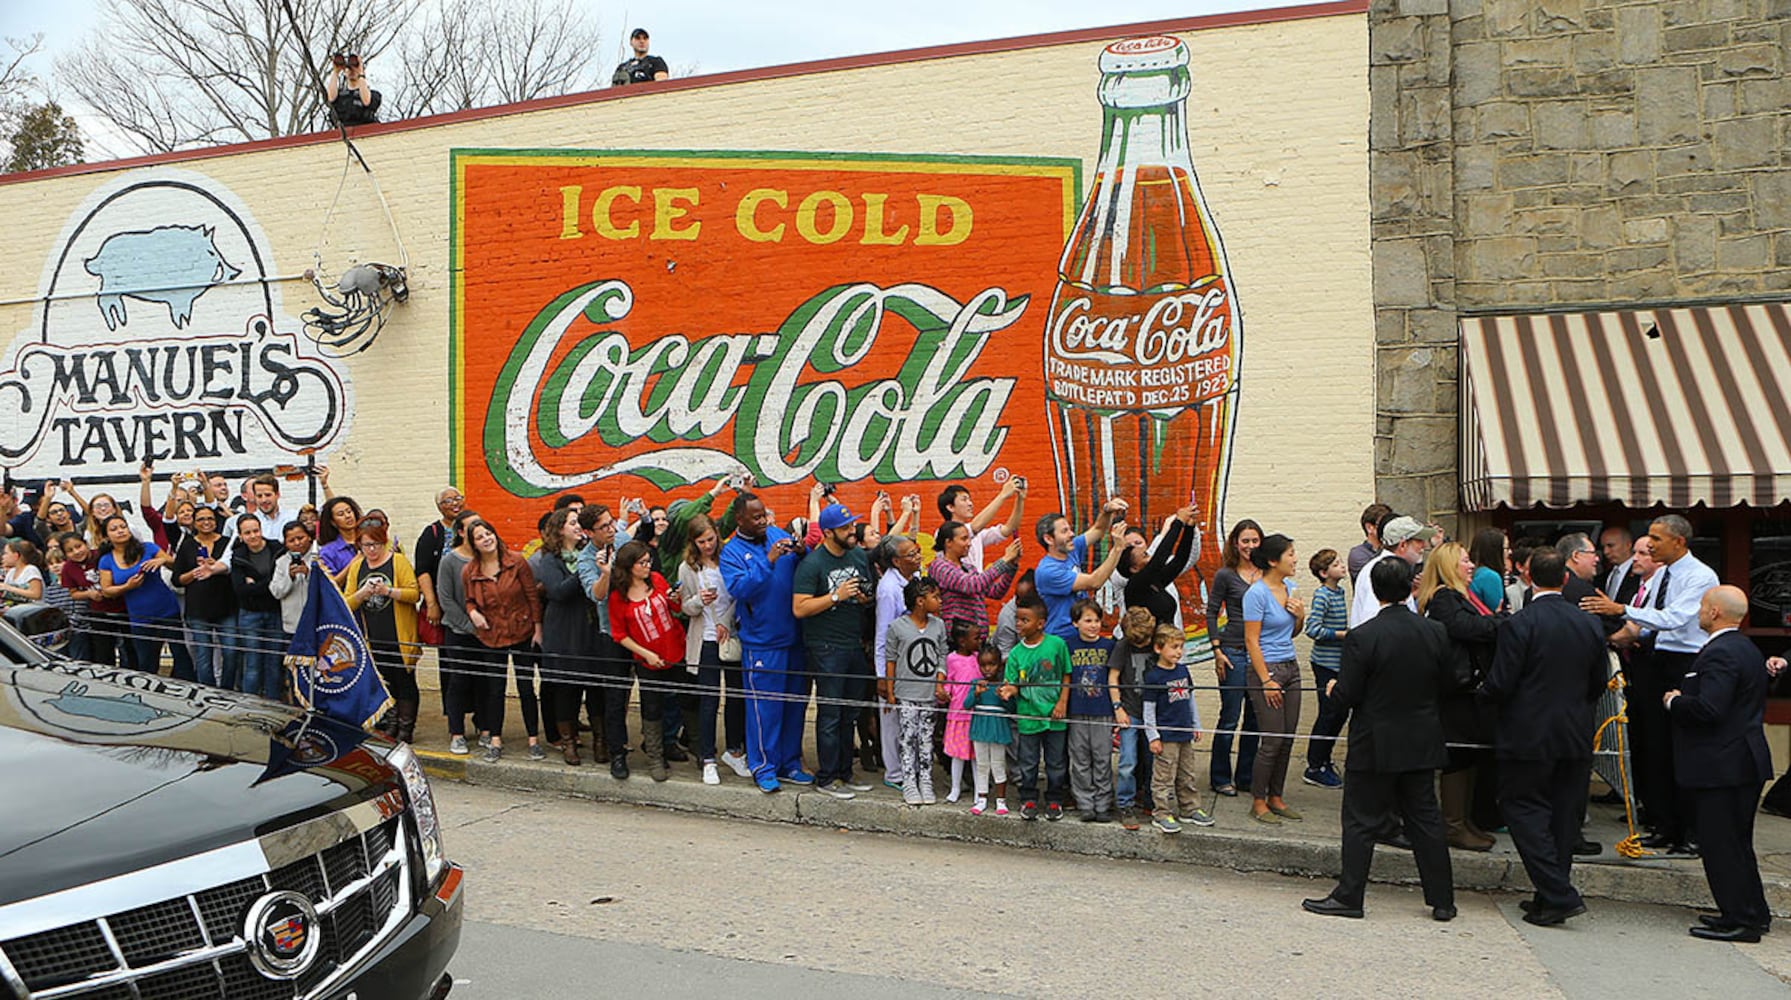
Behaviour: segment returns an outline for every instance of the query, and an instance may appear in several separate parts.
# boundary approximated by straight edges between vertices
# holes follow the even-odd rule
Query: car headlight
[[[427,882],[433,885],[448,863],[438,816],[427,777],[420,762],[408,744],[400,743],[388,757],[388,762],[398,769],[403,776],[422,850]]]

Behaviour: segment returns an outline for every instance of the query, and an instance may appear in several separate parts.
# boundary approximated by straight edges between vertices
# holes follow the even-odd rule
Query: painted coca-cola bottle
[[[1204,205],[1188,146],[1186,104],[1191,88],[1188,48],[1178,38],[1159,36],[1123,40],[1105,47],[1099,58],[1104,139],[1092,186],[1059,264],[1059,279],[1047,325],[1044,352],[1047,409],[1060,489],[1073,524],[1088,525],[1107,496],[1121,495],[1131,501],[1129,520],[1153,536],[1165,517],[1191,502],[1197,507],[1200,536],[1196,568],[1180,580],[1185,624],[1196,637],[1205,630],[1202,581],[1213,578],[1222,545],[1222,515],[1238,389],[1241,320],[1219,234]]]

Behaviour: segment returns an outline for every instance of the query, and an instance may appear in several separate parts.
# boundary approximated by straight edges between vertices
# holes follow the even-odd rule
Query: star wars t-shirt
[[[398,642],[392,596],[388,594],[370,593],[360,605],[359,613],[367,640],[375,650],[391,650],[397,647]],[[358,568],[349,588],[351,593],[370,580],[382,580],[388,587],[393,586],[392,573],[392,561],[389,556],[386,562],[376,567],[369,566],[363,561]]]
[[[1085,640],[1079,635],[1067,641],[1070,660],[1070,697],[1067,710],[1069,715],[1106,717],[1112,715],[1112,700],[1108,685],[1108,672],[1114,640],[1107,638],[1098,638],[1092,641]]]

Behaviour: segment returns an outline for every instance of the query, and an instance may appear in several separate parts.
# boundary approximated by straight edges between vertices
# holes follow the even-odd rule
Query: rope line
[[[502,666],[494,660],[499,650],[489,649],[492,661],[459,655],[446,646],[432,647],[418,643],[418,647],[435,651],[438,675],[492,681],[502,676],[507,685],[511,670],[517,671],[518,683],[530,679],[528,672],[546,683],[576,687],[632,691],[637,683],[667,695],[723,693],[722,687],[677,677],[686,664],[674,664],[659,672],[640,667],[632,657],[612,657],[505,650]],[[881,709],[897,707],[882,698],[830,698],[811,691],[748,691],[743,687],[726,691],[727,695],[764,701]],[[1159,733],[1217,736],[1302,739],[1310,741],[1345,742],[1348,735],[1324,736],[1308,733],[1253,730],[1241,728],[1224,730],[1202,725],[1183,727],[1157,725]],[[214,649],[285,657],[288,640],[235,634],[231,638],[248,642],[202,642]],[[539,661],[548,656],[559,656],[608,665],[607,672],[555,671]],[[1594,756],[1618,758],[1626,807],[1631,800],[1623,749],[1597,749],[1605,728],[1624,715],[1605,720],[1594,739]],[[80,631],[127,641],[139,638],[129,629],[96,627],[91,622]],[[1111,717],[1066,717],[1060,720],[1068,725],[1116,727]],[[753,673],[814,678],[840,676],[812,670],[761,670]],[[390,667],[390,661],[381,664],[380,654],[395,655],[398,650],[386,643],[368,641],[376,663]],[[1497,749],[1493,744],[1445,741],[1447,749],[1486,751]],[[1260,685],[1237,686],[1191,685],[1192,690],[1211,691],[1263,690]],[[1050,716],[1008,712],[1003,716],[1018,721],[1053,721]],[[928,701],[922,709],[939,716],[961,709]],[[1122,690],[1150,691],[1167,689],[1164,685],[1120,685]],[[714,670],[745,669],[740,663],[698,665]],[[858,673],[848,679],[870,684],[882,678]],[[184,624],[177,629],[186,635],[189,648],[196,633]],[[1608,689],[1621,691],[1621,675],[1613,676]],[[1133,721],[1133,728],[1144,730],[1141,716]],[[951,687],[975,683],[945,681]],[[164,635],[147,641],[170,642]],[[517,662],[518,658],[535,659],[535,663]],[[1634,821],[1631,815],[1630,826],[1634,840]],[[1634,849],[1646,853],[1637,843]],[[1007,682],[990,681],[998,686]]]

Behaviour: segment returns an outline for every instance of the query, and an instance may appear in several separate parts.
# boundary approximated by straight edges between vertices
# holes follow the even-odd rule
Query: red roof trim
[[[351,135],[362,137],[421,129],[657,93],[690,90],[828,72],[1097,41],[1130,35],[1183,32],[1365,13],[1369,0],[1341,0],[1327,2],[1011,37],[778,65],[664,81],[651,87],[610,88],[359,127]],[[329,131],[67,166],[0,176],[0,185],[59,177],[130,169],[338,141],[338,132]]]

